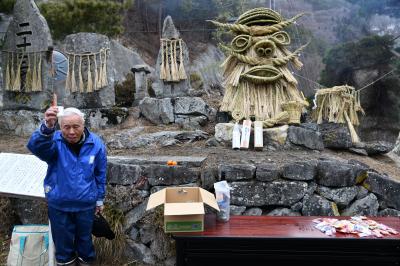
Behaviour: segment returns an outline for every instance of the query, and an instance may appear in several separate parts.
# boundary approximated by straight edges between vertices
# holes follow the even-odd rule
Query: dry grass
[[[123,257],[126,243],[125,235],[123,229],[123,225],[125,218],[123,212],[108,206],[106,206],[104,210],[103,215],[109,223],[111,228],[115,234],[115,239],[111,240],[103,238],[94,238],[94,243],[97,255],[97,265],[126,265],[126,262]]]

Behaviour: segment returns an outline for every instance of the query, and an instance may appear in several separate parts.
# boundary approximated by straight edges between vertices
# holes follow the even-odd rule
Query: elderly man
[[[35,156],[48,163],[48,170],[44,182],[44,189],[48,205],[48,211],[56,252],[57,265],[90,265],[95,259],[95,253],[92,241],[91,231],[95,213],[102,211],[105,192],[107,159],[105,146],[99,137],[84,127],[84,114],[76,108],[67,108],[58,115],[58,107],[50,107],[45,113],[45,118],[39,129],[33,133],[27,147]],[[58,117],[61,130],[55,130]]]

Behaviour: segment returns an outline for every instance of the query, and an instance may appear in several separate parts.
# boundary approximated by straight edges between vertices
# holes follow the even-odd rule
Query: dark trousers
[[[51,225],[51,232],[55,246],[57,263],[65,263],[71,261],[77,256],[86,262],[93,262],[95,259],[95,253],[92,240],[92,228],[95,210],[94,208],[89,210],[76,212],[65,212],[48,206],[48,214]]]

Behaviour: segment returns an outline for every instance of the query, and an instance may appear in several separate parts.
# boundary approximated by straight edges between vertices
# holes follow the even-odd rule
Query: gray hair
[[[72,115],[77,115],[81,118],[83,123],[85,122],[85,116],[83,112],[82,113],[79,109],[72,107],[70,107],[63,110],[63,111],[58,114],[58,121],[61,126],[62,119],[65,117],[74,116]]]

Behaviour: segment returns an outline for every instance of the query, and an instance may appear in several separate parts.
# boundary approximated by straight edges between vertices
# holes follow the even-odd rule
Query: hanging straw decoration
[[[21,66],[23,62],[23,59],[25,55],[23,52],[19,62],[18,61],[18,55],[17,58],[17,70],[15,74],[15,78],[13,84],[13,91],[21,91]]]
[[[67,73],[65,85],[65,89],[67,92],[71,92],[71,77],[72,73],[70,71],[70,63],[71,63],[68,57],[67,69]]]
[[[97,55],[94,55],[94,83],[93,87],[94,85],[94,90],[98,90],[99,89],[98,84],[98,77],[97,62]]]
[[[70,75],[71,80],[70,81],[70,86],[71,84],[70,91],[72,92],[76,92],[77,90],[77,86],[75,76],[75,69],[76,59],[75,61],[76,56],[74,55],[73,54],[72,67],[72,71]]]
[[[33,86],[32,88],[33,82],[33,75],[31,67],[31,60],[29,54],[27,55],[28,61],[27,59],[28,67],[26,73],[25,79],[25,83],[24,88],[25,86],[25,92],[33,91]]]
[[[179,71],[179,78],[180,80],[184,80],[188,78],[187,77],[184,66],[183,52],[182,39],[179,39],[179,46],[180,54]]]
[[[177,82],[179,81],[179,76],[177,64],[176,51],[176,40],[172,40],[171,43],[170,50],[171,48],[171,71],[172,81]]]
[[[97,81],[96,82],[97,86],[96,90],[100,89],[101,88],[102,78],[101,80],[102,70],[102,52],[100,52],[99,55],[99,60],[100,66],[99,64],[99,69],[97,77]]]
[[[313,114],[313,119],[319,124],[323,123],[324,121],[336,123],[347,123],[347,124],[353,143],[359,142],[360,140],[354,127],[359,125],[358,112],[365,114],[360,102],[360,93],[350,86],[345,85],[343,86],[337,86],[330,88],[322,89],[318,90],[315,96],[316,107]]]
[[[37,69],[37,74],[36,89],[37,91],[41,91],[42,89],[42,56],[43,55],[39,54],[39,61],[37,65],[38,66]]]
[[[12,91],[13,91],[14,80],[16,76],[14,67],[14,53],[12,53],[10,75],[10,83],[9,90]]]
[[[91,69],[90,59],[90,55],[87,56],[88,65],[87,74],[88,74],[87,79],[87,90],[85,91],[89,92],[93,92],[93,85]]]
[[[8,52],[7,54],[7,62],[5,78],[5,90],[7,91],[11,90],[11,82],[10,65],[10,56]]]
[[[107,72],[107,53],[109,49],[102,48],[99,52],[93,53],[76,54],[67,52],[68,57],[70,63],[71,59],[73,63],[68,65],[68,71],[66,83],[66,90],[71,92],[90,93],[98,90],[108,85]],[[87,68],[83,68],[82,65],[85,60],[87,60]],[[75,69],[78,63],[77,69],[78,73],[78,80],[76,80],[76,76]],[[96,59],[98,55],[99,59]]]
[[[169,57],[169,50],[168,45],[170,42],[169,40],[165,40],[166,47],[165,48],[165,59],[166,57],[165,65],[166,81],[170,81],[172,80],[170,66],[170,62],[172,62],[172,54],[171,56],[171,60]]]
[[[38,89],[37,85],[37,81],[39,76],[37,72],[37,56],[35,53],[33,56],[33,63],[34,61],[33,65],[32,78],[32,85],[31,87],[32,91],[37,91]]]
[[[160,74],[160,78],[161,80],[165,80],[166,78],[165,59],[165,55],[164,44],[165,42],[162,38],[161,40],[161,59]]]
[[[314,120],[320,125],[324,120],[328,122],[339,123],[346,123],[345,112],[349,118],[352,125],[357,126],[359,125],[359,121],[357,112],[365,113],[361,106],[359,93],[354,88],[350,86],[345,85],[343,86],[337,86],[330,88],[322,89],[318,90],[315,96],[315,101],[317,106],[313,115]]]
[[[107,72],[107,50],[105,49],[103,49],[104,56],[104,60],[102,66],[102,70],[100,75],[101,77],[101,87],[104,87],[108,85]]]
[[[80,59],[78,71],[79,72],[78,75],[78,79],[79,81],[78,86],[79,92],[83,93],[84,91],[84,85],[82,73],[82,60],[83,60],[82,56],[79,57]]]

